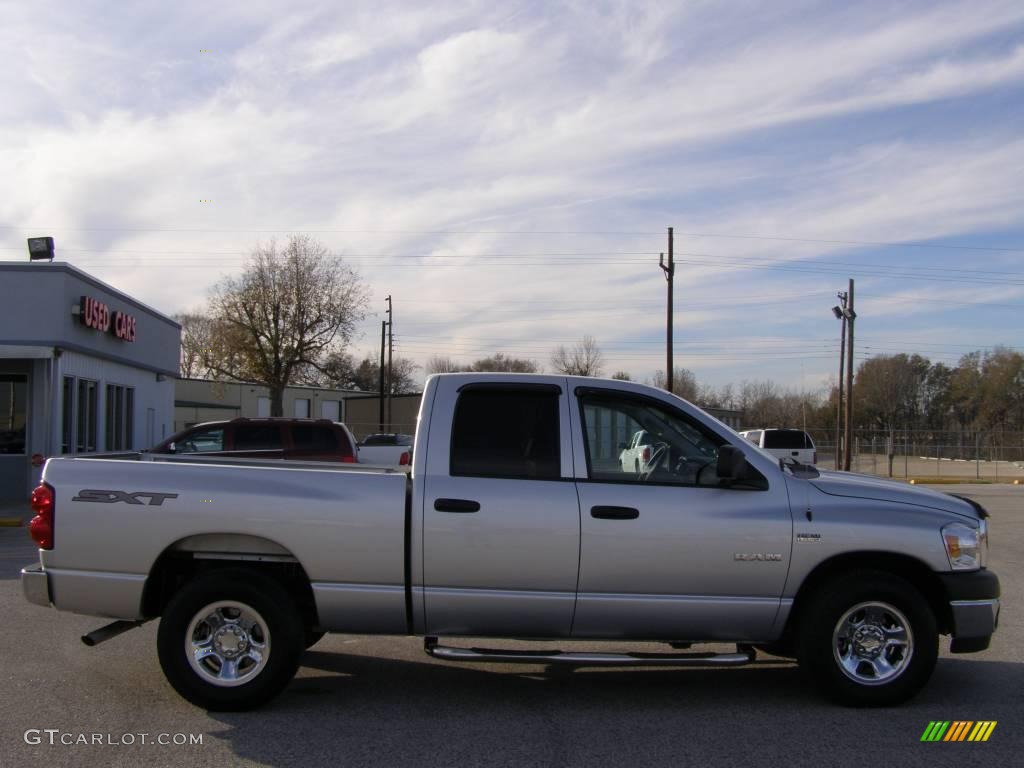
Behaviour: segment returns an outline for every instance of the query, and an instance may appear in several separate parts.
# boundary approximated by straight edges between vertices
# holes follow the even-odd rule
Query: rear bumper
[[[46,607],[51,605],[49,577],[39,564],[25,567],[21,571],[21,579],[24,596],[30,603]]]
[[[972,572],[945,574],[940,575],[948,597],[952,619],[952,639],[950,649],[952,653],[961,653],[981,651],[989,647],[991,637],[997,627],[1001,605],[999,580],[994,573],[986,569]]]

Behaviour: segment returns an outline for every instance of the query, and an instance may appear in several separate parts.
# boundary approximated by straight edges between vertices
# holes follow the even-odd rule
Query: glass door
[[[25,502],[28,497],[29,460],[27,451],[28,419],[28,376],[24,374],[5,374],[0,374],[0,502]]]

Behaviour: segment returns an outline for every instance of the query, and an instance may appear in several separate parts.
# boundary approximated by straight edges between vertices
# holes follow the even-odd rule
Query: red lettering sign
[[[134,342],[136,338],[136,318],[120,311],[112,312],[106,304],[88,296],[82,296],[79,308],[79,314],[80,322],[87,327],[103,332],[111,331],[115,337],[123,341]]]
[[[134,317],[121,312],[115,312],[114,317],[114,331],[116,337],[125,341],[134,342],[136,330],[136,320]]]

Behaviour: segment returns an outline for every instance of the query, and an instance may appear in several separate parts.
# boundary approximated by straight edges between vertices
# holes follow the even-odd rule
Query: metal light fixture
[[[30,261],[41,260],[47,260],[52,262],[54,258],[54,239],[51,237],[36,237],[27,239]]]

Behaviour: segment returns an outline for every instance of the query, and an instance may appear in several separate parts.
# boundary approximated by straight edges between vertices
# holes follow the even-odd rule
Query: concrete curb
[[[907,481],[911,484],[946,485],[977,484],[1018,484],[1018,481],[1010,479],[999,480],[988,478],[977,479],[975,478],[955,478],[933,477],[917,477],[911,478]]]

